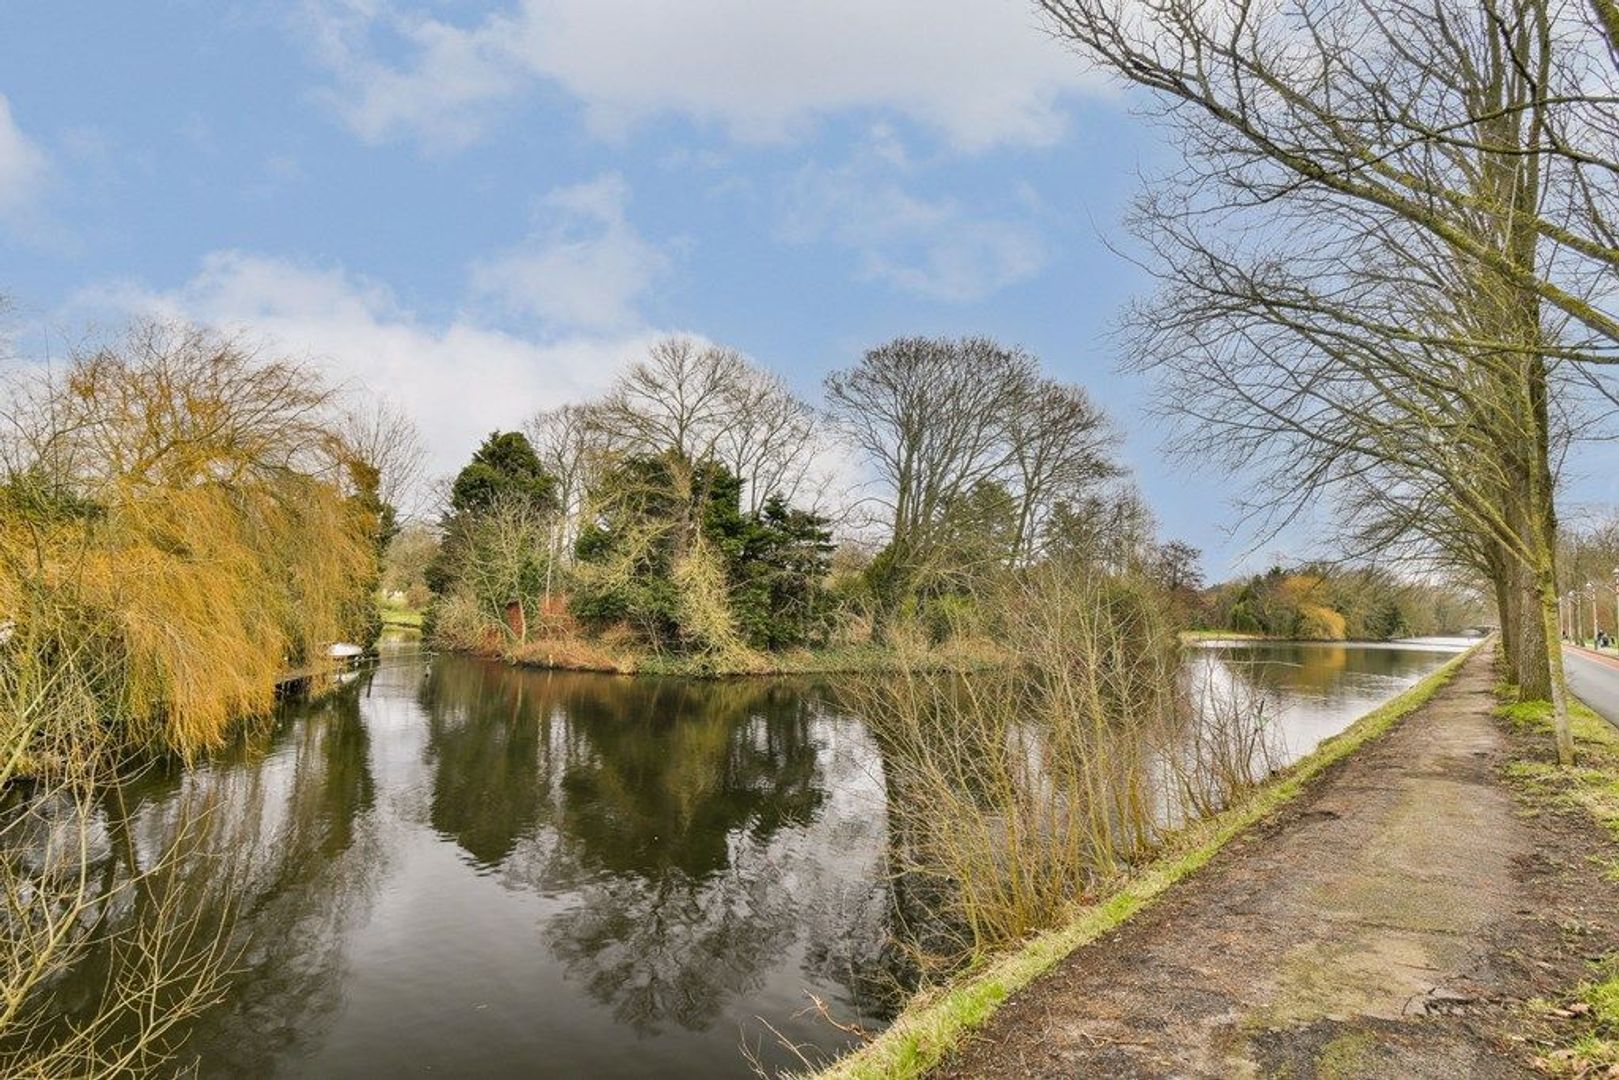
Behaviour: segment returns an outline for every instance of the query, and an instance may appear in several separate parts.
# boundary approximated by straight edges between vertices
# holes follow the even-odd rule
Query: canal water
[[[206,793],[235,850],[241,963],[227,999],[199,1021],[185,1048],[202,1076],[742,1077],[825,1059],[851,1042],[848,1026],[880,1029],[895,1000],[882,758],[863,721],[842,711],[828,687],[795,680],[686,681],[521,670],[459,657],[427,657],[406,643],[345,692],[312,705],[288,707],[275,725],[200,768],[144,778],[125,792],[137,835],[156,845],[180,800]],[[1281,754],[1291,760],[1444,661],[1460,642],[1392,646],[1217,643],[1192,651],[1207,678],[1265,693]]]

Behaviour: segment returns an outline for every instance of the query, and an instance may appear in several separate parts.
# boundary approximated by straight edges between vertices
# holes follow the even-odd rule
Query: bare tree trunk
[[[1520,572],[1517,585],[1512,591],[1518,598],[1515,606],[1520,636],[1513,674],[1523,700],[1552,700],[1553,684],[1550,658],[1551,650],[1541,609],[1540,587],[1537,578]],[[1553,592],[1555,620],[1555,586]]]
[[[1495,596],[1504,669],[1508,672],[1515,672],[1521,648],[1521,630],[1519,609],[1522,593],[1512,578],[1510,563],[1497,564],[1490,577]]]
[[[1564,667],[1561,647],[1556,638],[1558,611],[1557,583],[1553,566],[1548,562],[1538,576],[1539,590],[1539,611],[1541,615],[1542,636],[1548,638],[1554,646],[1547,651],[1550,699],[1553,709],[1553,726],[1559,765],[1572,765],[1575,761],[1575,752],[1569,720]]]

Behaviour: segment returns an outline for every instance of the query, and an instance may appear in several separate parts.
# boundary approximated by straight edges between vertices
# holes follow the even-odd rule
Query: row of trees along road
[[[1164,402],[1186,421],[1186,448],[1246,468],[1262,479],[1250,510],[1275,526],[1318,499],[1336,502],[1353,525],[1352,543],[1476,571],[1492,584],[1507,658],[1522,696],[1552,701],[1559,759],[1572,760],[1557,630],[1557,467],[1565,450],[1607,414],[1606,370],[1619,344],[1611,284],[1618,265],[1619,8],[1610,0],[1358,0],[1332,5],[1191,0],[1039,0],[1050,28],[1090,63],[1150,92],[1154,113],[1182,149],[1178,167],[1148,185],[1131,219],[1162,289],[1131,313],[1135,362],[1159,375]]]
[[[1611,512],[1566,524],[1559,538],[1559,570],[1564,584],[1564,632],[1577,640],[1591,640],[1599,630],[1619,638],[1619,516]]]
[[[577,624],[598,635],[628,627],[643,645],[722,657],[829,641],[849,621],[861,621],[879,641],[897,620],[962,609],[983,582],[1056,555],[1119,571],[1194,561],[1197,553],[1181,544],[1167,561],[1153,542],[1151,517],[1110,458],[1113,430],[1082,389],[1046,378],[1034,357],[986,339],[902,338],[870,350],[854,365],[827,378],[825,412],[817,413],[736,351],[685,338],[657,342],[602,398],[541,413],[522,431],[492,434],[450,487],[442,548],[430,574],[436,635],[449,644],[476,648],[537,633],[552,644]],[[863,513],[885,538],[875,557],[856,567],[834,568],[833,527],[851,526]],[[848,500],[818,469],[853,450],[868,481]]]

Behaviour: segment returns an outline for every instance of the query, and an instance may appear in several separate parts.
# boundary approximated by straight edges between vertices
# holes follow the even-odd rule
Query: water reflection
[[[441,665],[424,685],[422,699],[428,718],[427,757],[433,770],[430,825],[462,847],[480,870],[500,869],[503,883],[549,894],[572,892],[569,906],[547,924],[548,947],[576,982],[639,1034],[655,1034],[668,1022],[696,1031],[710,1027],[728,1002],[753,990],[799,934],[796,900],[784,880],[795,867],[775,849],[779,831],[812,827],[827,798],[814,729],[819,701],[804,689],[754,681],[708,683],[520,672],[467,661]]]
[[[729,837],[739,828],[764,841],[779,829],[810,824],[824,801],[824,780],[810,732],[818,702],[801,688],[752,680],[712,683],[524,672],[471,662],[442,664],[424,684],[422,698],[429,720],[428,757],[434,769],[431,823],[486,868],[498,865],[541,823],[555,829],[582,869],[619,874],[662,875],[674,870],[699,881],[729,865]]]
[[[780,680],[684,681],[519,671],[464,659],[399,653],[338,698],[286,710],[276,723],[199,768],[137,778],[124,791],[130,849],[156,851],[192,802],[209,803],[213,850],[234,858],[197,862],[196,874],[228,873],[241,965],[226,1000],[193,1027],[186,1049],[203,1076],[368,1076],[429,1071],[478,1076],[751,1075],[740,1046],[756,1047],[767,1069],[796,1065],[773,1032],[826,1056],[849,1038],[805,1010],[813,993],[840,1019],[880,1027],[901,966],[895,935],[914,931],[924,895],[890,880],[898,835],[884,807],[898,797],[873,734],[824,687]],[[1263,686],[1282,698],[1289,750],[1301,747],[1444,659],[1443,654],[1247,645],[1208,653],[1230,679]],[[80,973],[80,990],[96,985],[93,964]]]
[[[1207,679],[1227,685],[1226,695],[1257,694],[1265,701],[1273,736],[1266,742],[1274,765],[1286,765],[1310,753],[1321,741],[1343,729],[1347,723],[1419,680],[1422,676],[1473,642],[1470,638],[1433,638],[1389,643],[1214,642],[1191,652],[1191,667],[1203,670]]]
[[[526,672],[459,659],[399,660],[338,699],[286,711],[276,728],[189,773],[144,780],[130,790],[156,819],[183,787],[211,791],[238,836],[231,846],[255,852],[236,904],[243,962],[228,1001],[196,1026],[189,1044],[204,1075],[372,1075],[384,1067],[417,1071],[427,1062],[484,1075],[643,1074],[673,1061],[676,1072],[745,1075],[744,1040],[778,1067],[789,1061],[761,1020],[796,1041],[834,1053],[848,1037],[803,1012],[813,992],[846,1019],[877,1025],[882,1004],[869,994],[888,934],[882,897],[882,793],[869,740],[814,687],[762,682],[692,683]]]

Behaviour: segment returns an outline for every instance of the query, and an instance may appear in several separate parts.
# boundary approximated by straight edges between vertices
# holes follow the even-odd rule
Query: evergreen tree
[[[525,435],[516,431],[490,434],[453,480],[440,551],[426,571],[426,585],[440,598],[448,595],[458,583],[471,585],[480,605],[491,612],[503,611],[509,601],[516,600],[531,610],[546,579],[548,553],[542,536],[533,536],[536,527],[557,510],[556,481],[541,463]]]
[[[655,642],[680,646],[702,645],[687,619],[695,601],[724,605],[741,636],[754,648],[773,649],[814,641],[823,634],[828,607],[824,591],[832,548],[826,519],[791,507],[780,494],[769,497],[756,515],[741,511],[742,482],[736,474],[717,462],[692,463],[674,452],[626,458],[602,477],[593,496],[598,514],[582,529],[575,553],[582,568],[571,605],[576,616],[596,626],[627,621]],[[723,571],[722,595],[694,599],[677,584],[677,562],[701,544]]]
[[[542,513],[548,513],[556,509],[556,482],[543,466],[526,436],[519,432],[494,432],[485,439],[466,466],[459,472],[452,484],[449,513],[453,517],[487,511],[500,501],[517,500]]]
[[[780,494],[768,498],[758,515],[748,522],[746,540],[733,568],[733,595],[739,623],[749,642],[759,648],[774,649],[820,642],[830,622],[831,604],[825,584],[834,548],[827,519],[812,512],[791,507]]]

